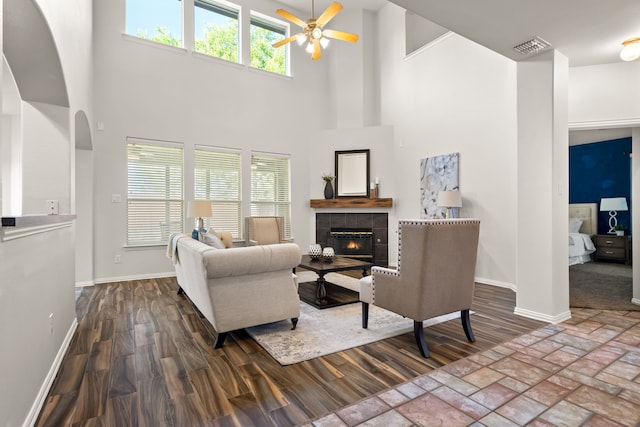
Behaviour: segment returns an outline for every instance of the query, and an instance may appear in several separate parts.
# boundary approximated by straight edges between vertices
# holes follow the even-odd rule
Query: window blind
[[[280,216],[284,217],[285,229],[285,237],[289,238],[291,235],[290,222],[290,161],[289,157],[266,154],[252,154],[251,159],[251,216]]]
[[[233,151],[224,151],[200,147],[195,148],[195,174],[194,178],[195,186],[195,199],[202,199],[211,200],[213,216],[212,218],[203,218],[206,228],[212,227],[218,231],[226,231],[231,232],[234,238],[241,238],[241,220],[242,216],[241,199],[241,153]]]
[[[167,244],[170,233],[176,233],[184,231],[183,220],[183,147],[176,144],[152,143],[128,139],[127,144],[128,189],[127,202],[127,245],[136,246],[159,244]]]

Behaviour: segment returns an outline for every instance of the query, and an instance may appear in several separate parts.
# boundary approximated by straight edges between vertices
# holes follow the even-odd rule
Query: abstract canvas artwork
[[[458,177],[458,161],[459,153],[452,153],[421,159],[420,164],[421,217],[424,219],[436,219],[445,218],[446,214],[446,209],[437,207],[437,199],[439,191],[459,190]],[[451,208],[457,210],[458,208]]]

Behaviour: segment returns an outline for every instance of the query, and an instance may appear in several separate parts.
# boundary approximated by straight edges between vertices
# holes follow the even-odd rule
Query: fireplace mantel
[[[325,199],[310,199],[310,208],[369,208],[388,207],[392,207],[393,203],[393,198],[371,198],[357,197],[351,198],[339,197],[341,198]]]

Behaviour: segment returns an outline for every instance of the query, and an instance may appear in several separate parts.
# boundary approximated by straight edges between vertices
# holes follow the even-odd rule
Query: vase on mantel
[[[330,181],[327,181],[325,185],[324,192],[324,198],[326,199],[330,199],[334,198],[334,192],[332,184]]]

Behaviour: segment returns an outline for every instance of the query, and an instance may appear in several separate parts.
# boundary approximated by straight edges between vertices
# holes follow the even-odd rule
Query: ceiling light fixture
[[[624,61],[633,61],[640,58],[640,38],[632,38],[626,40],[622,43],[623,47],[620,53],[620,58]]]
[[[325,29],[323,27],[342,10],[343,6],[337,2],[333,2],[317,19],[315,18],[314,1],[312,0],[312,17],[305,22],[283,9],[276,10],[276,13],[295,24],[302,27],[303,32],[284,39],[272,45],[272,47],[277,48],[285,45],[295,40],[301,45],[308,41],[305,51],[310,53],[313,60],[321,59],[322,54],[320,49],[328,47],[329,42],[329,38],[337,39],[349,42],[356,42],[358,39],[358,35],[335,30]]]

